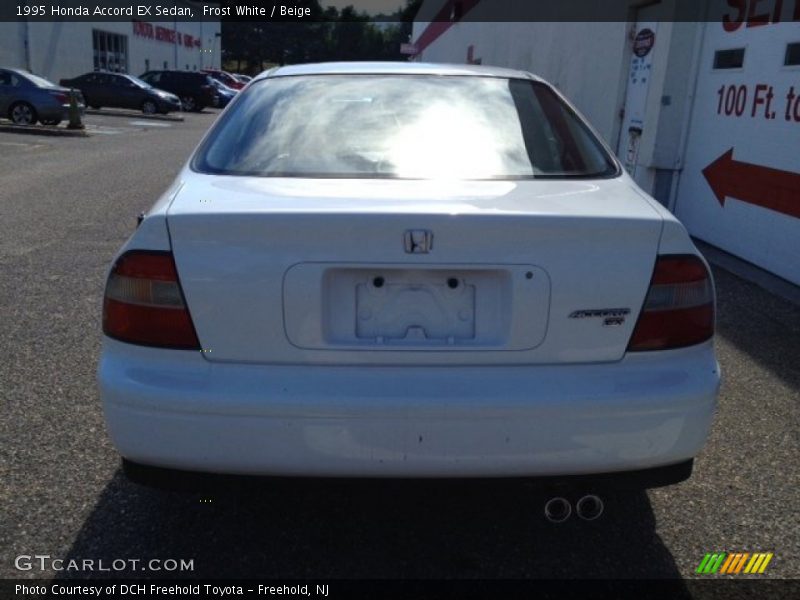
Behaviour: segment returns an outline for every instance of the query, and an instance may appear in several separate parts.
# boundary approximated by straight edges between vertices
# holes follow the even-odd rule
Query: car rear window
[[[56,84],[48,80],[30,73],[25,73],[23,77],[36,86],[46,88],[57,87]]]
[[[391,75],[316,75],[269,78],[251,85],[217,123],[196,154],[191,166],[197,171],[220,174],[278,177],[321,177],[501,179],[571,177],[605,177],[617,174],[617,164],[575,113],[545,84],[524,79],[466,76]]]

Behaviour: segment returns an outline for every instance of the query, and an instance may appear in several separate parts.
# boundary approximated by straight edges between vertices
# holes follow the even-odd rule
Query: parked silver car
[[[38,121],[45,125],[56,125],[69,117],[70,90],[26,71],[20,69],[0,68],[0,117],[6,117],[16,124],[23,125],[32,125]],[[85,107],[83,98],[78,91],[74,91],[77,96],[79,110],[82,116]]]

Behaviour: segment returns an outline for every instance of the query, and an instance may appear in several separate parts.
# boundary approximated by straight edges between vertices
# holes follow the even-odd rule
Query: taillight
[[[105,294],[103,316],[103,330],[106,335],[121,341],[136,344],[169,348],[200,350],[200,345],[179,282],[173,257],[170,252],[152,251],[130,251],[121,256],[116,262],[108,278]]]
[[[628,347],[628,351],[642,351],[672,349],[698,344],[712,338],[714,331],[714,300],[711,278],[705,265],[698,257],[691,255],[662,255],[657,259],[646,299]]]
[[[70,100],[68,94],[63,92],[51,92],[52,95],[62,104],[69,104]]]

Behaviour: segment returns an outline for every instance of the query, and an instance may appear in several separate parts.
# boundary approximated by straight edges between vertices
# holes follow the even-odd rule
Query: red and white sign
[[[731,0],[720,20],[707,26],[700,58],[696,92],[686,150],[674,211],[693,235],[795,283],[800,283],[800,70],[784,65],[787,44],[797,41],[800,24],[791,20],[792,3],[783,3],[784,14],[775,22],[774,6],[765,1]],[[716,52],[743,48],[743,66],[734,68],[714,68]]]
[[[155,25],[148,22],[132,21],[134,36],[184,46],[188,48],[201,47],[201,40],[192,35],[179,32],[177,30]]]

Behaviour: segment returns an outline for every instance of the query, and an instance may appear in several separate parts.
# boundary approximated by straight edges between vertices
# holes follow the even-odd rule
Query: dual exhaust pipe
[[[602,500],[599,496],[593,494],[589,494],[581,497],[575,504],[575,512],[580,519],[587,521],[592,521],[597,519],[604,513],[604,504]],[[546,502],[544,508],[545,517],[552,523],[564,523],[571,515],[573,510],[570,501],[563,497],[553,497]]]

